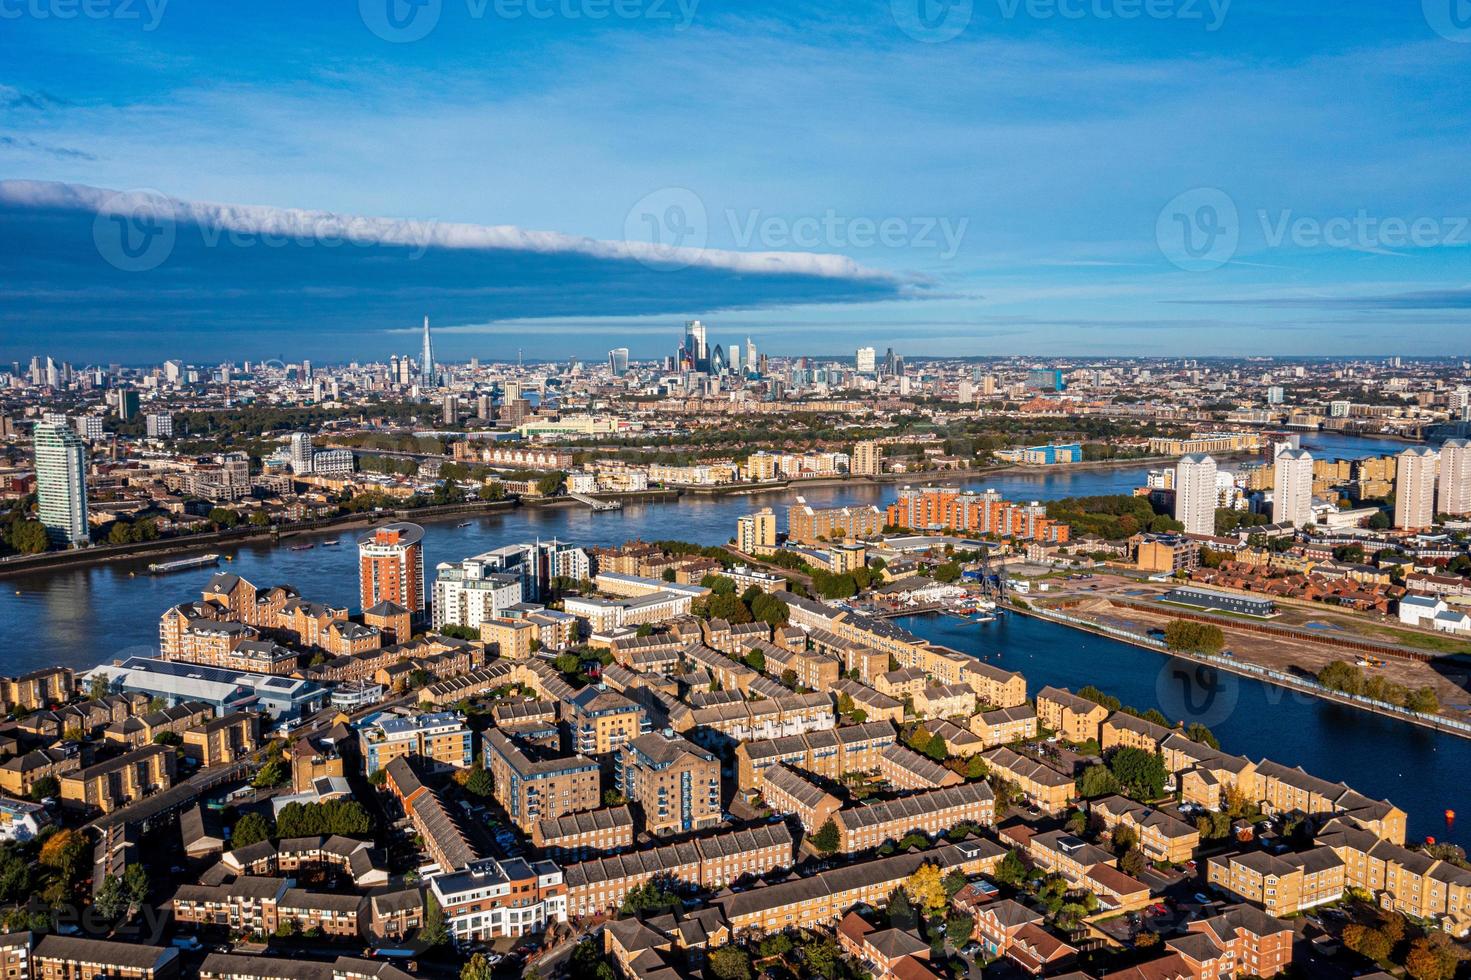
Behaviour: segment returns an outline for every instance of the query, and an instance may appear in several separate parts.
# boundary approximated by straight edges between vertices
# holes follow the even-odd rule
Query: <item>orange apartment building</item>
[[[884,525],[884,514],[873,505],[816,509],[799,496],[788,512],[788,537],[791,542],[807,545],[846,541],[874,536],[880,533]]]
[[[1023,505],[1005,501],[994,491],[974,492],[945,487],[905,488],[899,490],[896,501],[887,508],[887,524],[915,531],[952,531],[1061,544],[1070,540],[1070,525],[1047,518],[1045,506],[1037,503]]]
[[[1109,717],[1109,711],[1101,705],[1078,696],[1065,689],[1049,686],[1040,690],[1036,697],[1036,709],[1039,722],[1067,742],[1079,744],[1092,740],[1101,742],[1103,722]]]
[[[406,522],[397,522],[376,529],[359,540],[360,608],[368,609],[383,601],[390,601],[408,610],[413,617],[423,616],[426,600],[423,550],[422,546],[423,530],[420,526]]]

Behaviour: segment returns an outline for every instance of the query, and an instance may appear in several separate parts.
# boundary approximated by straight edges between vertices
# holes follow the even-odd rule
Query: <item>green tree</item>
[[[275,758],[266,762],[258,772],[252,782],[253,786],[257,788],[269,788],[284,784],[289,779],[290,771],[285,759]]]
[[[886,910],[889,923],[892,927],[899,929],[911,929],[915,926],[917,919],[913,906],[904,889],[900,887],[890,896]]]
[[[829,818],[813,836],[812,841],[814,847],[824,854],[830,854],[836,851],[840,845],[840,834],[834,821]]]
[[[1176,651],[1209,654],[1218,654],[1224,647],[1224,635],[1220,627],[1210,624],[1177,619],[1169,622],[1165,629],[1165,641],[1168,648]]]
[[[472,795],[483,798],[491,796],[494,791],[494,781],[489,772],[482,766],[475,766],[471,771],[464,784],[464,789]]]
[[[10,544],[13,549],[22,554],[38,554],[47,550],[49,546],[49,539],[44,526],[39,521],[27,520],[13,525],[9,538]]]
[[[752,980],[753,972],[749,955],[738,946],[726,945],[711,951],[707,959],[711,974],[718,980]]]
[[[460,980],[492,980],[492,969],[485,956],[479,953],[475,953],[463,965],[460,974]]]
[[[993,875],[997,882],[1014,888],[1020,886],[1027,876],[1027,869],[1018,852],[1013,849],[1008,852],[997,865]]]
[[[448,931],[444,911],[432,891],[426,889],[423,924],[419,931],[419,939],[431,948],[444,944],[448,938]]]
[[[34,801],[39,801],[57,796],[60,791],[59,781],[56,777],[47,775],[35,780],[28,795]]]
[[[234,826],[231,836],[232,847],[238,848],[270,839],[272,835],[272,829],[267,818],[258,812],[247,812],[239,817]]]
[[[1119,792],[1119,783],[1110,770],[1104,766],[1095,764],[1089,766],[1078,779],[1078,789],[1079,795],[1086,799],[1091,799],[1115,794]]]
[[[1200,722],[1192,722],[1187,727],[1185,733],[1187,738],[1215,749],[1220,750],[1220,743],[1209,728]]]
[[[1108,760],[1109,770],[1129,795],[1141,800],[1153,800],[1159,798],[1163,793],[1168,774],[1161,754],[1124,746],[1113,751]]]

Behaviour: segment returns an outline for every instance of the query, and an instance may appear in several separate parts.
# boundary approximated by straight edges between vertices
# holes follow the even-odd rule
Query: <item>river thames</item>
[[[1411,835],[1465,838],[1459,830],[1448,835],[1441,812],[1453,806],[1471,820],[1471,794],[1466,791],[1466,774],[1471,771],[1471,742],[1229,675],[1186,688],[1174,671],[1193,667],[1140,648],[1013,615],[989,626],[966,626],[945,617],[920,617],[903,624],[927,638],[1023,672],[1031,694],[1047,683],[1075,688],[1092,683],[1139,708],[1160,707],[1169,717],[1206,721],[1229,750],[1258,759],[1263,755],[1391,800],[1411,814]],[[0,669],[9,675],[56,663],[82,669],[120,657],[156,654],[158,616],[169,606],[196,597],[215,569],[151,577],[147,558],[4,579],[0,602]],[[676,502],[628,504],[619,512],[593,513],[583,508],[523,508],[472,518],[468,527],[457,527],[464,517],[425,524],[426,573],[432,581],[434,566],[510,543],[556,537],[584,546],[612,545],[634,538],[717,544],[733,537],[736,517],[762,505],[782,511],[799,493],[815,505],[884,504],[893,499],[895,484],[813,487],[739,496],[686,495]],[[357,592],[355,529],[291,538],[291,544],[314,543],[308,551],[263,542],[229,547],[221,567],[263,585],[290,583],[309,599],[354,606]],[[967,488],[995,488],[1010,500],[1031,500],[1127,493],[1143,483],[1149,466],[1134,464],[1083,469],[1008,471],[963,483]],[[1349,458],[1401,450],[1404,443],[1309,435],[1303,445],[1319,455]]]

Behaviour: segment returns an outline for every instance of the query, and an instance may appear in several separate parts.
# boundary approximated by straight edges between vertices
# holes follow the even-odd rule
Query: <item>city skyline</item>
[[[424,38],[386,37],[367,6],[337,14],[272,3],[244,23],[218,11],[159,5],[126,17],[11,19],[0,90],[8,134],[0,144],[0,233],[6,238],[3,358],[28,334],[66,338],[81,360],[199,359],[224,343],[237,358],[297,347],[299,357],[339,360],[348,344],[364,359],[410,348],[424,310],[432,311],[441,359],[511,356],[550,343],[589,358],[626,345],[636,359],[663,350],[669,326],[695,317],[740,334],[762,334],[772,355],[868,346],[947,354],[1176,354],[1459,354],[1470,300],[1462,269],[1471,204],[1459,178],[1467,137],[1447,122],[1464,115],[1468,96],[1457,84],[1471,51],[1429,5],[1348,10],[1301,31],[1301,12],[1240,0],[1160,17],[1043,16],[1038,5],[964,5],[968,17],[934,35],[902,16],[904,4],[731,9],[695,2],[634,18],[517,17],[439,3]],[[140,192],[172,236],[158,255],[133,204],[110,191]],[[646,65],[682,65],[677,96]]]

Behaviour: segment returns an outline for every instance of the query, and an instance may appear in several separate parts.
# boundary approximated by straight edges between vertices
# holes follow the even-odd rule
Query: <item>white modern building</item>
[[[1177,463],[1174,482],[1175,498],[1175,519],[1183,524],[1186,533],[1208,535],[1215,534],[1215,513],[1219,496],[1217,484],[1217,463],[1207,454],[1191,453],[1184,456]]]
[[[1402,529],[1418,529],[1430,527],[1434,522],[1437,475],[1440,459],[1436,452],[1424,446],[1407,448],[1398,456],[1395,486],[1395,526]]]
[[[1313,459],[1310,453],[1301,449],[1287,449],[1277,454],[1274,466],[1273,522],[1300,527],[1313,523],[1312,503],[1313,489]]]
[[[436,568],[436,577],[432,592],[432,624],[437,629],[448,624],[478,629],[483,622],[503,616],[506,609],[521,602],[523,597],[523,580],[521,575],[497,570],[505,566],[494,559],[494,553],[464,559],[459,564],[441,563]]]
[[[1447,440],[1442,446],[1440,454],[1438,513],[1461,516],[1471,514],[1471,440],[1458,438]]]
[[[87,453],[85,444],[68,423],[66,416],[49,416],[35,426],[33,437],[36,471],[39,518],[52,542],[70,545],[84,544],[89,540],[86,477]]]

